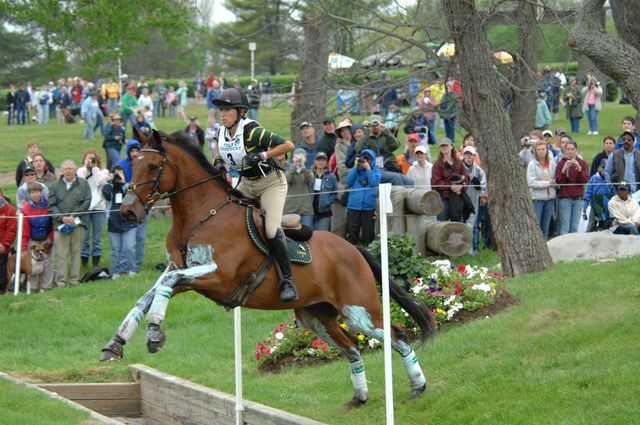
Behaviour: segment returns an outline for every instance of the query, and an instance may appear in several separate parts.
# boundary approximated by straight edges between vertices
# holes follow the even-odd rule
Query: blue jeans
[[[81,257],[100,256],[101,254],[101,235],[105,220],[106,220],[106,211],[94,211],[86,215],[87,223],[87,228],[83,242],[81,253]],[[89,247],[90,243],[91,238],[91,248]]]
[[[38,118],[38,124],[40,125],[44,125],[48,124],[49,115],[48,114],[48,106],[47,104],[43,105],[38,104],[38,113],[39,111]]]
[[[613,232],[614,234],[631,235],[639,235],[640,233],[637,227],[634,225],[630,223],[625,223],[627,224],[622,224]]]
[[[574,133],[579,133],[580,125],[580,118],[572,118],[570,119],[571,127],[571,132]]]
[[[104,132],[103,127],[103,118],[101,113],[99,112],[96,116],[96,122],[93,128],[94,133],[98,128],[100,129],[100,133],[103,135]]]
[[[313,229],[315,230],[319,230],[330,231],[331,220],[331,216],[327,217],[319,218],[314,218],[314,224]]]
[[[27,109],[25,105],[17,105],[16,109],[17,113],[17,117],[16,115],[18,125],[25,125],[26,123],[26,115]]]
[[[94,130],[95,116],[90,116],[92,115],[88,114],[84,117],[86,125],[86,129],[83,138],[93,140],[94,138]]]
[[[133,263],[134,271],[138,272],[140,271],[144,256],[144,249],[146,238],[147,230],[148,222],[149,224],[150,215],[148,215],[144,223],[138,225],[135,229],[135,258]]]
[[[589,126],[589,130],[592,132],[598,131],[598,116],[599,112],[595,109],[595,105],[589,105],[588,108],[587,115]]]
[[[258,121],[259,111],[260,110],[256,107],[250,107],[248,111],[248,118],[254,120],[254,121]]]
[[[118,99],[114,99],[110,98],[107,101],[107,109],[108,113],[115,112],[117,112],[117,107]]]
[[[123,113],[121,114],[122,118],[122,123],[126,131],[127,123],[127,122],[131,122],[131,127],[133,128],[135,125],[135,119],[133,114],[132,113],[126,114],[128,113]]]
[[[533,205],[538,222],[543,236],[546,241],[548,238],[549,232],[549,228],[554,208],[555,203],[555,199],[548,200],[533,200]]]
[[[113,166],[115,166],[120,159],[120,150],[115,148],[105,148],[105,149],[107,156],[107,170],[112,171]]]
[[[453,143],[455,138],[455,135],[456,117],[449,119],[444,118],[445,131],[446,137],[450,139]]]
[[[569,233],[573,233],[577,232],[581,214],[582,212],[583,199],[581,198],[576,199],[566,198],[560,198],[558,204],[558,224],[557,235],[560,236]]]
[[[441,198],[443,205],[443,210],[436,217],[438,221],[449,221],[449,200],[447,199],[443,199]]]
[[[133,228],[123,233],[108,232],[108,238],[111,250],[109,271],[111,275],[119,273],[126,273],[134,270],[133,261],[135,253],[135,246],[136,228]]]
[[[314,229],[314,222],[313,215],[301,215],[301,224],[306,226],[312,229]]]
[[[7,119],[7,125],[10,126],[16,119],[16,112],[14,108],[10,108],[8,112]]]

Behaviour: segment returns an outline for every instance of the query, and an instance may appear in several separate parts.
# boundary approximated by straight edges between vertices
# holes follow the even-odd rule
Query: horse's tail
[[[419,339],[421,347],[429,339],[434,337],[436,333],[436,327],[432,316],[428,309],[416,302],[403,287],[395,283],[390,276],[389,283],[390,295],[398,304],[402,308],[407,312],[418,325],[420,329]],[[377,281],[381,283],[381,278],[382,270],[379,262],[369,251],[362,247],[355,246],[365,259],[370,267]]]

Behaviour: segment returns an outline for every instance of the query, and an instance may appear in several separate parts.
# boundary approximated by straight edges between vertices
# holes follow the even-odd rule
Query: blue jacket
[[[373,163],[369,171],[356,167],[351,169],[345,180],[346,185],[350,186],[353,190],[350,192],[347,204],[348,209],[360,211],[372,211],[376,209],[376,203],[378,195],[378,188],[381,177],[379,168]],[[376,154],[371,149],[365,149],[360,154],[367,154],[375,158]]]
[[[337,199],[337,191],[338,189],[336,177],[329,170],[325,170],[324,175],[323,173],[321,186],[319,192],[315,192],[314,189],[315,179],[318,178],[314,172],[314,181],[311,182],[309,189],[310,193],[317,193],[319,197],[317,210],[313,212],[317,214],[331,213],[331,206]]]
[[[207,91],[206,97],[207,107],[209,109],[217,109],[217,107],[213,102],[213,100],[217,99],[219,97],[221,90],[219,89],[217,90],[212,87],[210,87]]]
[[[598,173],[595,173],[589,180],[589,182],[586,188],[585,193],[583,204],[583,208],[587,208],[587,207],[593,198],[594,195],[606,195],[610,197],[616,193],[608,175],[602,176]]]
[[[123,198],[126,191],[126,185],[110,182],[102,187],[102,194],[107,201],[110,202],[110,210],[107,227],[108,232],[115,233],[124,233],[136,227],[136,225],[128,224],[126,223],[119,210],[121,203],[116,203],[116,194],[121,192]]]
[[[127,156],[124,158],[118,161],[117,165],[121,166],[125,172],[125,178],[127,183],[131,181],[132,175],[132,161],[130,155],[130,150],[134,147],[138,149],[142,149],[140,143],[136,140],[131,139],[127,143],[126,148],[126,152]]]

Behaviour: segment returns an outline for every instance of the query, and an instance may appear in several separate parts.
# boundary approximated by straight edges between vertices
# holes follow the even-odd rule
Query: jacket
[[[335,134],[324,133],[317,145],[316,152],[322,151],[326,153],[329,158],[333,154],[335,150],[336,142],[337,138]]]
[[[586,188],[585,193],[583,208],[587,208],[587,207],[594,197],[598,195],[604,195],[610,198],[615,195],[615,191],[613,186],[609,178],[606,174],[603,176],[597,173],[590,177],[589,182]]]
[[[48,204],[45,198],[41,198],[40,205],[36,205],[33,201],[27,202],[23,208],[23,212],[24,216],[23,220],[22,249],[23,251],[28,249],[28,243],[30,239],[43,243],[47,240],[52,245],[54,239],[53,224],[52,216],[49,216]],[[51,253],[51,247],[44,252]]]
[[[556,198],[556,189],[555,185],[550,184],[549,180],[554,180],[556,175],[556,163],[549,153],[549,164],[547,169],[543,168],[539,161],[535,159],[530,162],[527,168],[527,182],[532,200],[550,200]]]
[[[624,178],[626,165],[625,153],[624,149],[618,149],[613,151],[609,159],[606,169],[607,171],[611,170],[610,175],[612,182],[617,183],[626,179]],[[633,168],[636,178],[634,182],[640,178],[640,151],[635,150],[632,151],[634,160]]]
[[[121,199],[116,198],[116,193],[121,193],[123,198],[126,191],[124,184],[109,182],[102,187],[102,195],[110,205],[109,209],[110,209],[107,226],[107,231],[113,233],[124,233],[136,227],[136,225],[126,223],[123,217],[120,213],[119,209],[121,205]],[[115,201],[120,200],[120,203]]]
[[[14,243],[16,238],[17,228],[17,218],[12,218],[16,216],[16,209],[9,201],[1,197],[0,198],[0,242],[5,248],[5,253],[7,253]]]
[[[284,214],[314,215],[310,186],[313,182],[313,172],[307,168],[302,168],[299,174],[294,166],[285,172],[288,185],[288,190],[287,197],[284,209]]]
[[[439,192],[442,199],[447,200],[450,198],[451,192],[450,186],[453,173],[464,176],[463,186],[468,186],[470,178],[461,161],[458,161],[453,164],[458,164],[454,170],[452,166],[445,166],[445,163],[436,160],[432,168],[432,182],[431,182],[433,189]]]
[[[377,156],[383,156],[384,163],[391,161],[395,162],[395,157],[394,152],[399,146],[397,139],[386,129],[376,136],[371,135],[370,129],[365,129],[365,135],[361,140],[356,143],[355,149],[356,153],[360,154],[367,149],[371,150],[374,154],[374,158]],[[376,166],[375,161],[371,166]]]
[[[73,215],[80,219],[80,225],[87,227],[86,214],[73,214],[88,211],[91,203],[91,190],[86,180],[78,176],[76,176],[69,190],[67,190],[66,183],[62,175],[55,184],[51,188],[49,200],[49,212],[54,215],[54,227],[57,228],[62,222],[62,215]]]
[[[353,189],[350,193],[347,204],[348,209],[360,211],[372,211],[376,209],[378,193],[378,187],[380,183],[381,175],[380,170],[373,162],[369,171],[356,166],[351,169],[346,178],[345,183]],[[367,153],[375,158],[375,154],[372,150],[366,149],[361,153]]]
[[[104,126],[104,133],[103,148],[107,149],[110,148],[118,150],[120,152],[122,146],[125,139],[125,128],[121,125],[115,126],[109,123]],[[114,139],[117,136],[119,136],[119,140]]]
[[[105,184],[107,183],[109,175],[109,171],[105,169],[100,169],[94,166],[90,172],[86,167],[80,167],[77,171],[77,175],[85,179],[91,188],[91,196],[92,198],[89,210],[94,211],[106,211],[107,203],[102,195],[101,191]]]
[[[539,98],[537,101],[535,120],[535,128],[541,128],[551,125],[551,117],[548,106],[544,100]]]
[[[618,195],[614,195],[609,201],[608,206],[610,217],[615,219],[618,225],[627,224],[632,224],[638,226],[640,223],[640,205],[630,195],[625,202]]]
[[[601,99],[603,91],[602,87],[598,85],[595,90],[595,102],[594,106],[596,111],[601,111]],[[582,101],[582,106],[583,110],[588,110],[589,88],[590,87],[586,86],[582,88],[581,93],[583,98]]]
[[[309,189],[310,193],[315,193],[313,201],[315,215],[331,216],[331,206],[337,199],[337,193],[338,187],[336,178],[329,170],[325,170],[322,177],[317,177],[317,173],[313,173],[314,178],[310,184]],[[315,180],[319,178],[321,179],[321,184],[319,192],[314,190],[315,184]]]
[[[561,172],[567,159],[563,158],[558,163],[556,169],[556,183],[560,185],[558,196],[560,198],[579,198],[584,196],[584,184],[588,182],[589,178],[588,177],[589,170],[588,166],[584,160],[580,158],[576,158],[581,168],[580,172],[577,171],[576,167],[569,167],[567,174]],[[562,186],[567,183],[569,185]]]
[[[117,165],[121,166],[124,170],[125,174],[125,179],[127,183],[131,181],[132,177],[132,160],[130,156],[130,150],[133,148],[141,149],[140,143],[136,140],[131,139],[127,143],[126,148],[126,152],[127,156],[124,158],[118,161]]]

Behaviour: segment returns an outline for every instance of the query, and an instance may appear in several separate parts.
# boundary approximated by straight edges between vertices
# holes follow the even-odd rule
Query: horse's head
[[[154,130],[148,137],[138,134],[142,146],[136,159],[131,154],[127,153],[132,159],[132,178],[121,206],[120,211],[126,222],[132,224],[143,223],[148,212],[161,197],[162,193],[173,191],[176,184],[177,174],[177,168],[175,164],[170,158],[168,144],[163,142],[165,136]]]

